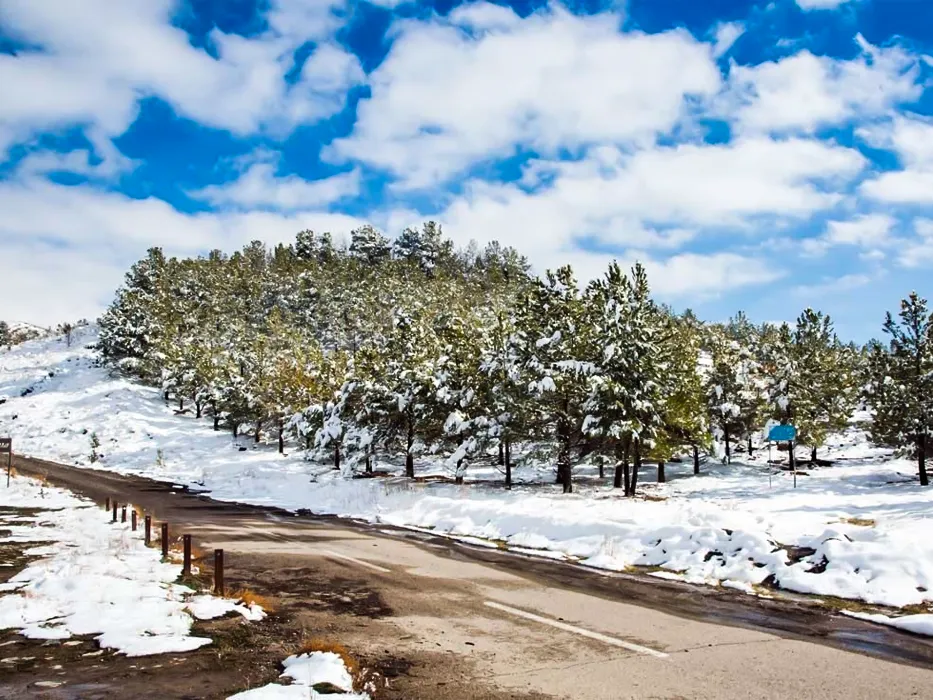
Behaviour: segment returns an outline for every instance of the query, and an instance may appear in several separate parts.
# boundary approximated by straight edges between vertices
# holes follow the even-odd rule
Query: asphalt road
[[[738,593],[623,575],[612,575],[567,564],[523,557],[396,529],[219,502],[151,481],[16,457],[14,464],[23,473],[38,475],[103,503],[105,496],[130,503],[171,524],[173,535],[190,532],[201,549],[224,548],[230,580],[247,583],[256,591],[315,610],[314,625],[363,655],[385,648],[405,661],[406,672],[393,682],[392,698],[583,698],[591,700],[634,698],[744,699],[751,698],[933,698],[933,644],[926,639],[837,616],[806,602],[762,600]]]

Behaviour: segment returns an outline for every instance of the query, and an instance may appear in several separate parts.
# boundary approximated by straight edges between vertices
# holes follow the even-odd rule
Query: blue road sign
[[[768,440],[776,442],[793,441],[796,436],[796,428],[792,425],[776,425],[771,428],[768,434]]]

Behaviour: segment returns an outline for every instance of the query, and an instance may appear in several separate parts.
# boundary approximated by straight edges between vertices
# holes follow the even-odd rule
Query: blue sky
[[[754,320],[790,320],[808,304],[831,312],[841,336],[862,341],[879,334],[883,314],[912,289],[933,297],[933,4],[919,0],[657,0],[541,2],[286,0],[83,0],[5,0],[0,6],[0,282],[0,319],[48,323],[97,313],[108,303],[126,268],[154,244],[177,256],[233,249],[253,239],[279,243],[305,228],[342,235],[368,221],[394,237],[403,227],[431,218],[459,243],[497,239],[524,251],[538,270],[570,262],[583,280],[600,274],[610,259],[645,262],[658,298],[716,321],[743,308]]]

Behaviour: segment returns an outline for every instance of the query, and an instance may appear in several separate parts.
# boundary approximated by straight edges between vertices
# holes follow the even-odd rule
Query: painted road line
[[[324,555],[335,558],[345,560],[381,573],[391,573],[391,570],[377,565],[342,554],[328,550],[323,552]]]
[[[556,620],[543,617],[523,610],[486,600],[485,605],[491,608],[546,625],[634,652],[659,658],[667,658],[668,654],[646,647],[585,629]]]

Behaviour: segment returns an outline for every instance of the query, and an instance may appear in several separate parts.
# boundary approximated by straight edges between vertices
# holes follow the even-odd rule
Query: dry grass
[[[242,589],[230,593],[225,597],[238,600],[244,605],[248,607],[252,605],[258,605],[267,613],[271,614],[276,611],[276,606],[272,599],[256,593],[249,589]]]
[[[362,680],[362,675],[359,662],[349,652],[343,645],[321,639],[311,638],[313,639],[303,641],[297,652],[299,654],[308,654],[316,652],[328,652],[336,654],[342,661],[353,679],[354,685],[354,690],[358,690]]]
[[[873,519],[860,518],[856,517],[852,517],[841,520],[842,522],[857,526],[869,527],[873,527],[876,525],[876,521]]]

